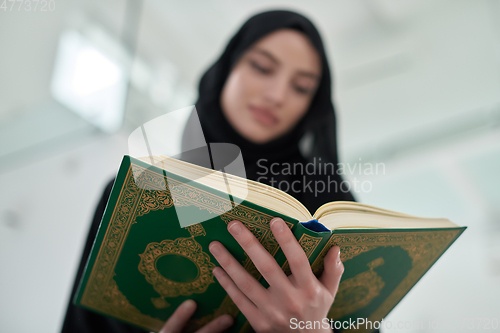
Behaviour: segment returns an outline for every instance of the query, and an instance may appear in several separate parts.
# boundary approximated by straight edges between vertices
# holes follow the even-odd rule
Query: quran
[[[346,321],[364,318],[373,322],[379,321],[386,316],[460,235],[467,227],[460,227],[446,219],[422,218],[353,202],[333,202],[324,204],[313,215],[297,200],[284,192],[266,185],[164,156],[137,158],[125,155],[121,164],[95,240],[74,300],[74,304],[147,330],[158,332],[178,306],[186,299],[194,299],[198,306],[185,331],[194,331],[220,315],[228,313],[236,319],[229,332],[253,332],[251,326],[212,274],[212,269],[219,265],[207,248],[214,239],[220,241],[245,268],[264,286],[268,286],[252,262],[227,230],[227,224],[234,219],[245,224],[273,256],[286,273],[291,274],[287,261],[268,225],[273,217],[281,217],[290,228],[307,255],[313,272],[318,276],[322,273],[324,256],[332,246],[339,245],[345,269],[334,304],[327,315],[330,320]]]

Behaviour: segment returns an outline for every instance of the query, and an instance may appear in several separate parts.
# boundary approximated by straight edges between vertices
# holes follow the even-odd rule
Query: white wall
[[[341,161],[352,163],[363,162],[386,164],[386,174],[357,176],[373,185],[370,192],[356,194],[360,201],[416,215],[448,217],[459,225],[468,225],[467,231],[386,319],[395,321],[438,319],[442,322],[473,317],[499,317],[496,301],[500,295],[499,203],[500,171],[500,3],[495,0],[473,0],[271,1],[238,1],[228,0],[182,1],[146,0],[141,12],[136,54],[157,74],[165,63],[175,63],[186,96],[168,105],[156,105],[148,93],[134,86],[130,89],[123,131],[106,136],[52,100],[49,88],[59,34],[67,28],[80,29],[90,24],[98,25],[118,39],[124,34],[126,0],[89,1],[57,0],[55,12],[0,11],[0,268],[0,330],[7,332],[53,332],[59,330],[92,214],[103,187],[116,171],[123,154],[127,153],[126,139],[131,130],[142,123],[174,108],[193,103],[199,77],[220,52],[232,34],[250,14],[263,9],[281,7],[302,10],[318,25],[328,50],[335,79],[334,89],[339,125]],[[404,330],[408,332],[468,331],[467,327],[450,326],[434,330]]]

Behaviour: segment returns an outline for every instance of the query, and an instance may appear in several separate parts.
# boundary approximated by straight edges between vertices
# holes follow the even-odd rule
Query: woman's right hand
[[[167,321],[160,331],[159,333],[179,333],[181,332],[191,316],[193,315],[196,309],[196,302],[192,300],[186,300],[181,304]],[[233,318],[229,315],[225,314],[220,316],[213,320],[195,332],[200,333],[213,333],[222,332],[228,328],[233,324]]]
[[[219,282],[256,332],[274,332],[283,333],[312,332],[308,325],[297,324],[294,328],[294,323],[320,323],[320,327],[314,326],[314,332],[332,332],[331,325],[324,321],[334,301],[344,269],[340,256],[340,249],[337,245],[330,249],[324,259],[324,271],[319,278],[314,275],[306,254],[287,224],[280,218],[275,218],[269,223],[274,236],[287,258],[292,274],[286,275],[282,268],[249,229],[239,221],[233,221],[228,224],[228,230],[246,253],[262,276],[268,282],[269,288],[265,287],[241,265],[221,243],[215,241],[211,243],[209,249],[219,263],[221,267],[214,267],[213,272]]]

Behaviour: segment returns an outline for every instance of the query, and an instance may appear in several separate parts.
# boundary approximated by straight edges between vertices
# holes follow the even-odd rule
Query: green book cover
[[[306,253],[315,274],[321,274],[324,256],[333,245],[339,245],[345,269],[336,299],[327,317],[341,323],[362,318],[372,321],[381,321],[466,228],[418,229],[338,229],[333,232],[318,232],[310,230],[293,218],[245,201],[236,206],[228,194],[186,179],[128,156],[124,156],[78,290],[74,300],[75,304],[150,331],[158,332],[169,317],[184,300],[193,299],[199,305],[186,330],[193,331],[222,314],[228,313],[236,319],[229,332],[252,332],[250,325],[212,274],[212,269],[219,265],[207,248],[214,239],[220,241],[247,270],[266,287],[267,284],[248,257],[227,230],[227,223],[237,219],[249,228],[285,271],[289,272],[288,263],[272,234],[269,223],[273,217],[281,217],[289,226]],[[181,228],[177,214],[190,215],[197,219],[203,213],[204,222]]]

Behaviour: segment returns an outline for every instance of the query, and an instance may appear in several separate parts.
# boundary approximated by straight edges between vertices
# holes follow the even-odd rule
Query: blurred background
[[[367,184],[356,196],[360,202],[420,216],[445,217],[469,228],[386,318],[387,322],[425,322],[424,328],[407,327],[404,332],[453,332],[471,331],[464,319],[474,319],[474,330],[482,330],[487,319],[500,321],[500,104],[500,0],[411,0],[252,1],[218,0],[180,1],[142,0],[53,0],[37,2],[4,1],[0,9],[0,332],[59,332],[92,216],[105,184],[114,176],[127,147],[127,137],[137,126],[166,113],[195,103],[199,77],[218,56],[229,39],[249,16],[261,10],[280,8],[296,10],[311,18],[322,34],[330,58],[334,80],[333,88],[338,121],[341,162],[361,166],[347,177]],[[372,172],[359,171],[365,163],[380,163],[385,167]],[[426,326],[429,321],[439,323],[438,329]]]

